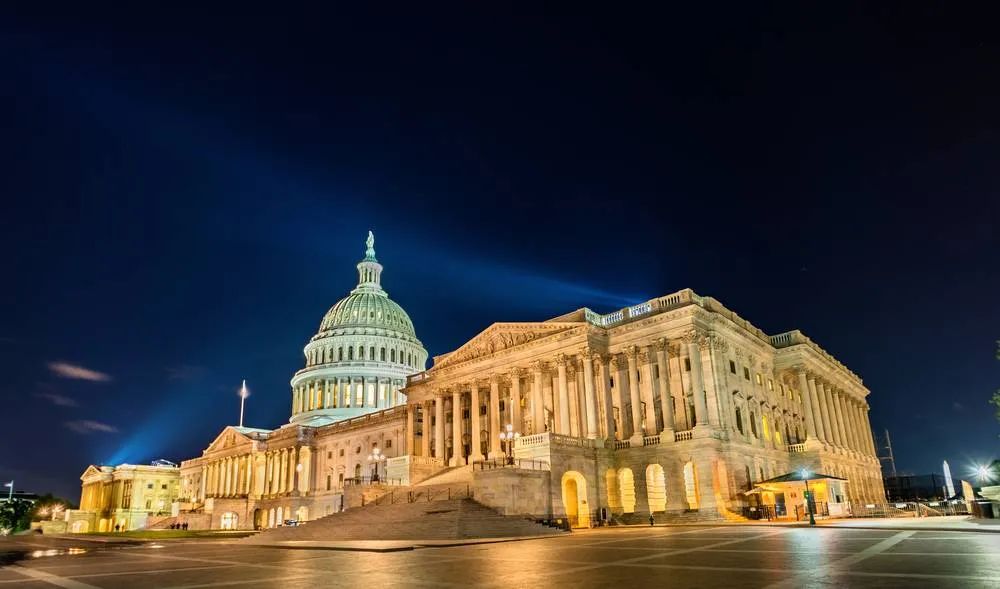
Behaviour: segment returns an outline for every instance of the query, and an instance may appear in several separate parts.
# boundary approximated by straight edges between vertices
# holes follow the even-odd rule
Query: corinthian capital
[[[567,358],[565,354],[559,353],[561,354],[557,354],[554,360],[557,366],[566,366],[567,362]]]
[[[661,351],[667,350],[669,344],[667,338],[656,338],[651,345],[652,348],[658,352]]]

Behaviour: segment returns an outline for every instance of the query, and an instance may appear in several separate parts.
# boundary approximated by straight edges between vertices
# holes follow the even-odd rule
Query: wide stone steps
[[[263,544],[292,541],[414,540],[439,540],[533,536],[562,533],[561,531],[523,518],[503,516],[471,499],[458,499],[428,502],[369,505],[324,517],[295,527],[277,527],[243,541],[248,543]]]
[[[472,470],[472,465],[466,465],[462,466],[446,468],[412,486],[452,485],[462,483],[466,483],[471,484],[473,479]]]

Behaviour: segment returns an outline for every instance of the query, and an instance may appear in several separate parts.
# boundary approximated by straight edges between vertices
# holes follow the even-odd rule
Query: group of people
[[[182,523],[174,523],[170,525],[170,529],[187,530],[188,528],[188,524],[189,523],[186,522]]]

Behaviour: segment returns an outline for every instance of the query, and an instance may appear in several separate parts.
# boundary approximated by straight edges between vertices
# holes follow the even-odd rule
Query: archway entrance
[[[634,485],[634,476],[630,468],[622,468],[618,474],[618,487],[620,495],[620,504],[624,513],[634,513],[635,510],[636,500]]]
[[[658,464],[649,464],[646,469],[646,477],[647,495],[650,513],[661,512],[666,512],[666,494],[664,468]]]
[[[683,469],[686,500],[689,509],[694,510],[699,509],[698,491],[696,477],[696,471],[693,462],[690,461],[685,464]]]
[[[562,478],[562,501],[571,527],[578,528],[586,528],[590,526],[590,516],[587,498],[587,483],[583,475],[576,471],[567,471]]]
[[[308,521],[308,508],[305,506],[300,506],[297,511],[297,515],[296,518],[299,523]]]
[[[613,512],[617,512],[620,508],[620,495],[618,487],[618,479],[616,471],[613,469],[607,469],[605,475],[605,479],[607,491],[607,501],[609,509]]]
[[[222,514],[220,523],[221,529],[226,530],[234,530],[238,529],[238,514],[234,512],[226,512]]]

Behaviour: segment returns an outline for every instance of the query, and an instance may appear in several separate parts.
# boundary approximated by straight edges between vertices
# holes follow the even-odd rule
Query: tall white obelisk
[[[943,462],[943,469],[945,480],[946,485],[947,495],[946,499],[950,499],[955,496],[955,491],[953,481],[948,462],[945,459]]]

